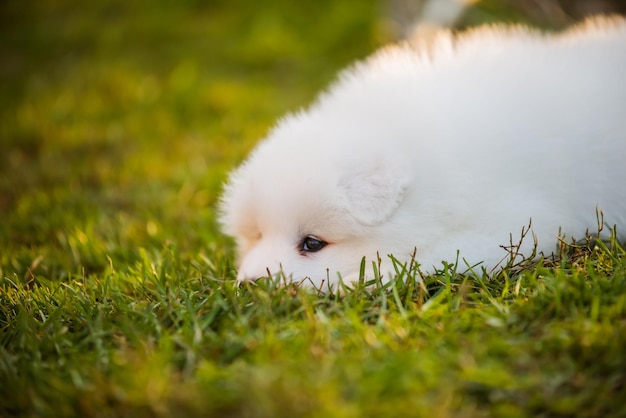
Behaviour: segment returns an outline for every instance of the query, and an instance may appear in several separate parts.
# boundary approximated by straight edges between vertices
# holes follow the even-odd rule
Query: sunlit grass
[[[626,338],[626,263],[623,249],[615,243],[596,247],[584,266],[549,269],[539,266],[511,278],[490,279],[485,276],[455,275],[450,268],[422,281],[416,270],[383,286],[365,285],[339,293],[319,294],[269,279],[240,287],[229,277],[230,265],[223,259],[186,259],[173,245],[152,253],[142,251],[137,262],[117,267],[112,262],[99,274],[76,273],[61,281],[39,276],[4,275],[0,294],[2,327],[1,378],[6,385],[0,400],[6,413],[28,411],[50,415],[61,413],[84,415],[114,413],[170,415],[184,411],[189,415],[282,416],[346,416],[496,413],[530,415],[536,413],[597,415],[624,412],[621,397],[626,361],[622,353]]]
[[[236,285],[232,244],[217,231],[214,208],[224,176],[284,112],[306,105],[342,66],[390,39],[377,2],[353,1],[306,3],[279,1],[259,7],[255,2],[95,2],[87,6],[69,1],[32,3],[28,8],[12,0],[0,5],[0,303],[0,416],[185,416],[280,417],[626,415],[622,394],[626,380],[626,264],[623,248],[613,240],[574,252],[560,263],[514,265],[497,276],[444,264],[436,275],[422,277],[416,264],[398,267],[399,278],[384,285],[378,280],[322,294],[269,280]]]

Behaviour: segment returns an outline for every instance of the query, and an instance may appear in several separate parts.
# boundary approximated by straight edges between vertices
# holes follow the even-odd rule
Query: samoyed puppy
[[[531,233],[518,250],[528,255],[535,248],[547,255],[555,251],[559,233],[578,238],[597,229],[596,208],[602,210],[609,225],[626,226],[626,19],[616,18],[593,18],[561,34],[547,34],[523,27],[482,27],[456,35],[446,30],[424,40],[387,47],[348,69],[308,108],[283,118],[237,170],[230,176],[221,201],[221,224],[225,233],[235,237],[239,255],[239,281],[280,273],[289,279],[320,287],[336,284],[339,277],[348,282],[359,279],[361,258],[380,263],[381,275],[388,280],[395,272],[390,255],[402,263],[414,256],[424,273],[441,267],[444,260],[475,266],[496,269],[507,257],[506,245],[518,239],[524,226],[531,225]]]

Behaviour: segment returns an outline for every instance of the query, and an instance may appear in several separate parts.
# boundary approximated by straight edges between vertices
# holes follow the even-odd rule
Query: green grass
[[[490,279],[481,272],[460,274],[452,265],[422,281],[414,268],[384,287],[374,284],[336,294],[319,294],[270,281],[236,286],[232,243],[218,232],[213,210],[225,175],[283,113],[308,103],[341,67],[391,39],[377,2],[357,0],[303,2],[275,1],[262,5],[245,1],[122,2],[39,1],[25,6],[11,0],[0,3],[0,346],[0,416],[164,416],[277,417],[454,416],[626,416],[626,259],[624,250],[613,240],[570,256],[560,263],[510,269]],[[490,5],[474,16],[483,18]]]

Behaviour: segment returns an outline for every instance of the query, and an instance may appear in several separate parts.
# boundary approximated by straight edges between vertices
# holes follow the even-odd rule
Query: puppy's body
[[[607,223],[626,226],[626,23],[620,19],[594,19],[561,35],[547,36],[522,28],[482,28],[457,37],[443,31],[424,47],[403,45],[386,48],[342,74],[338,82],[309,109],[283,119],[231,178],[223,197],[221,219],[224,231],[237,239],[241,260],[239,279],[251,279],[281,271],[294,280],[309,278],[314,285],[336,282],[339,272],[346,281],[358,278],[361,259],[375,260],[378,252],[383,260],[382,271],[387,277],[393,270],[387,254],[406,261],[416,249],[416,259],[426,271],[456,258],[457,251],[470,264],[482,262],[487,269],[498,265],[506,254],[499,245],[508,244],[512,233],[515,240],[531,218],[539,249],[549,254],[556,248],[558,231],[576,238],[596,229],[596,206],[605,211]],[[524,250],[531,250],[534,240],[526,238]]]

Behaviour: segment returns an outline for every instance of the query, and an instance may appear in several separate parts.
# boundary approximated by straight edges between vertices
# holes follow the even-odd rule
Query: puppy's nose
[[[267,275],[265,275],[263,276],[245,277],[240,279],[239,277],[238,280],[240,282],[248,281],[255,282],[267,277]]]
[[[237,281],[239,282],[250,281],[256,281],[265,277],[267,277],[271,274],[267,271],[261,274],[256,274],[252,272],[247,272],[243,269],[240,269],[237,276]]]
[[[241,282],[253,280],[257,280],[258,278],[249,277],[244,271],[240,269],[237,276],[237,281],[241,283]]]

